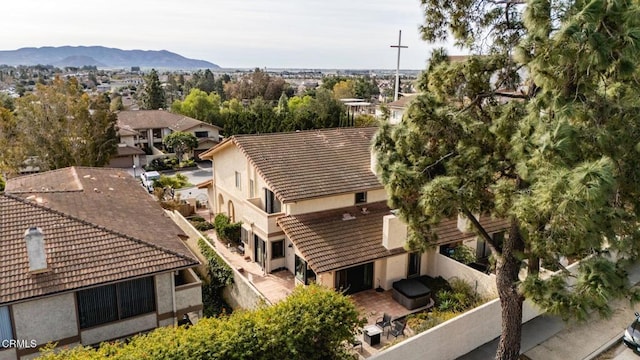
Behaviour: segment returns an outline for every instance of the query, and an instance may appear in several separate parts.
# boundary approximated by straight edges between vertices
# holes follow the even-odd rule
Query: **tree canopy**
[[[184,154],[192,150],[198,146],[198,139],[192,133],[177,131],[170,134],[163,139],[163,145],[169,149],[170,151],[174,151],[179,162],[183,160]]]
[[[92,98],[84,92],[74,77],[66,80],[57,77],[51,85],[37,84],[36,91],[16,100],[16,115],[4,110],[0,112],[0,142],[3,146],[3,154],[0,163],[5,171],[17,173],[29,158],[29,165],[38,167],[43,171],[72,166],[104,166],[109,162],[110,158],[117,150],[116,115],[110,111],[108,99],[101,96]]]
[[[165,93],[162,87],[156,70],[152,68],[151,72],[144,77],[145,83],[142,92],[141,96],[142,104],[141,108],[147,110],[155,110],[162,109],[166,108],[166,104]]]
[[[357,309],[349,298],[332,290],[315,285],[297,287],[286,299],[271,306],[252,311],[237,311],[229,316],[216,318],[204,318],[191,327],[162,327],[144,335],[137,336],[125,343],[103,343],[97,350],[90,347],[78,347],[70,350],[46,351],[40,358],[44,360],[71,359],[127,359],[150,358],[183,359],[256,359],[274,360],[289,359],[354,359],[343,344],[353,338],[357,328],[363,326],[364,322],[360,317]]]
[[[452,34],[457,42],[476,54],[461,62],[451,62],[443,51],[435,51],[419,86],[423,93],[414,100],[399,126],[382,125],[375,141],[381,178],[390,194],[390,203],[411,228],[409,247],[425,250],[437,240],[432,227],[442,220],[461,214],[469,219],[477,235],[489,245],[496,260],[496,282],[502,306],[502,331],[496,359],[515,359],[519,357],[523,299],[531,299],[547,311],[568,318],[586,319],[593,310],[604,316],[611,314],[610,300],[626,296],[637,302],[639,293],[628,285],[626,267],[637,260],[640,249],[639,215],[640,123],[637,57],[640,53],[640,15],[637,3],[623,0],[567,1],[536,0],[495,2],[422,0],[426,19],[422,31],[424,39],[437,42]],[[491,237],[475,215],[482,213],[509,221],[505,239]],[[581,259],[575,274],[565,269],[566,261]],[[561,270],[551,278],[542,277],[540,267]]]

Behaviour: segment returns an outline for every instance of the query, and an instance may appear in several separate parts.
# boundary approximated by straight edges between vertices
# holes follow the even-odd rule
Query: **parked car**
[[[149,171],[147,172],[143,172],[140,176],[141,181],[143,186],[146,188],[149,193],[153,192],[155,179],[156,180],[160,178],[160,174],[156,171]]]
[[[640,314],[637,312],[635,312],[635,319],[628,328],[624,331],[623,341],[628,347],[632,349],[636,352],[640,352]]]

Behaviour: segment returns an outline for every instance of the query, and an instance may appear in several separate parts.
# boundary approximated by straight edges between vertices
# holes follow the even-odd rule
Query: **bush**
[[[214,228],[214,226],[212,223],[205,221],[198,221],[196,222],[192,221],[193,226],[199,231],[205,231],[210,230]]]
[[[124,359],[259,359],[267,360],[302,359],[316,360],[325,359],[353,359],[353,355],[341,344],[352,339],[357,329],[365,324],[353,302],[346,296],[332,290],[315,285],[297,287],[285,300],[269,307],[264,307],[251,311],[240,311],[224,317],[214,318],[203,318],[196,324],[188,328],[182,327],[163,327],[146,334],[136,336],[126,342],[104,343],[97,349],[89,347],[78,347],[69,350],[63,349],[56,353],[50,348],[43,352],[42,359],[47,360],[80,359],[88,360],[109,358],[117,360]]]
[[[240,242],[241,230],[242,222],[231,223],[230,219],[226,214],[220,213],[215,216],[214,222],[214,227],[219,239],[225,242],[230,243],[238,244]]]
[[[175,176],[171,176],[161,175],[160,178],[154,181],[154,187],[158,187],[163,188],[170,187],[174,189],[178,189],[183,188],[189,185],[188,179],[185,175],[181,174],[176,174]]]
[[[459,245],[453,249],[453,253],[449,256],[453,259],[466,265],[476,261],[476,256],[475,252],[471,247],[464,245]]]
[[[202,254],[207,260],[207,278],[203,283],[202,289],[203,305],[204,307],[203,312],[205,316],[216,316],[220,314],[230,312],[230,307],[223,301],[222,292],[225,287],[233,283],[233,271],[221,257],[201,238],[198,242],[199,247]]]

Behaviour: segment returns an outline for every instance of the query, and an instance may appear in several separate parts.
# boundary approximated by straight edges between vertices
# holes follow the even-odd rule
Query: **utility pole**
[[[396,45],[391,45],[390,47],[399,49],[398,50],[397,55],[397,64],[396,71],[395,86],[394,97],[394,101],[398,101],[399,85],[399,78],[400,56],[400,52],[402,48],[408,48],[408,46],[402,46],[401,43],[401,30],[399,30],[399,37],[398,44]]]

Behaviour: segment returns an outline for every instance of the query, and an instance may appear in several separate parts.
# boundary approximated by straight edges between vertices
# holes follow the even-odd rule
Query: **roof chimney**
[[[25,239],[29,261],[29,271],[32,273],[47,272],[47,259],[45,249],[44,235],[39,227],[31,227],[24,232]]]

